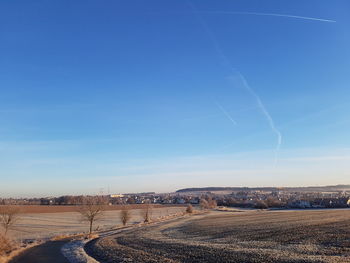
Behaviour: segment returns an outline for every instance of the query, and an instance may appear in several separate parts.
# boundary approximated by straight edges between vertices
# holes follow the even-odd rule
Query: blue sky
[[[38,196],[87,193],[107,192],[172,191],[182,187],[205,186],[294,186],[350,183],[349,92],[350,74],[350,2],[337,0],[283,1],[279,0],[195,1],[1,1],[0,6],[0,196]]]

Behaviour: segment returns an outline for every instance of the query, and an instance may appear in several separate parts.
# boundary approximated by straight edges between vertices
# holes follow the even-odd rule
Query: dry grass
[[[0,256],[5,256],[7,255],[15,249],[15,245],[14,244],[11,240],[0,234]]]
[[[350,262],[350,210],[323,210],[321,211],[281,211],[277,212],[265,211],[254,211],[238,213],[226,212],[214,212],[210,215],[199,215],[160,224],[118,234],[114,236],[100,239],[88,245],[88,249],[100,260],[118,262],[244,262],[248,263],[277,262],[291,263],[302,262],[318,262],[341,263]]]
[[[64,234],[55,236],[50,239],[51,241],[55,241],[67,239],[76,239],[87,238],[88,236],[89,235],[85,233],[82,233],[78,234]],[[99,236],[97,234],[95,238]]]
[[[12,258],[20,253],[25,249],[32,246],[37,245],[35,244],[21,245],[18,243],[12,240],[11,239],[0,234],[0,263],[5,263],[9,261]]]

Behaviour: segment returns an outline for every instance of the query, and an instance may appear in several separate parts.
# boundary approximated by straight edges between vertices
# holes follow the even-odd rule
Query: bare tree
[[[124,206],[123,206],[120,212],[120,218],[124,226],[128,223],[127,222],[131,219],[131,211],[128,207]]]
[[[268,206],[265,201],[261,200],[259,200],[255,203],[254,207],[258,209],[267,209],[268,207]]]
[[[10,239],[6,237],[1,234],[0,235],[0,261],[2,257],[7,255],[15,248],[13,242],[10,241]]]
[[[208,201],[205,199],[201,199],[200,202],[200,208],[204,210],[204,209],[208,209],[209,207]]]
[[[151,204],[150,203],[146,203],[148,204],[145,204],[144,208],[142,209],[141,214],[144,220],[144,223],[146,223],[150,222],[152,214],[152,210],[153,208]]]
[[[186,209],[186,213],[190,213],[189,214],[193,213],[193,206],[190,204],[189,204]]]
[[[101,218],[103,214],[105,204],[106,205],[105,201],[102,197],[96,196],[88,196],[90,197],[85,197],[83,200],[83,204],[79,206],[78,207],[78,211],[81,215],[84,221],[90,222],[89,223],[89,236],[91,235],[93,227],[94,222],[95,222],[101,219]]]
[[[4,229],[4,235],[6,236],[9,230],[13,228],[19,217],[20,210],[16,206],[12,205],[3,205],[5,206],[0,206],[0,223],[1,225]]]
[[[280,207],[282,206],[282,202],[278,199],[271,196],[269,196],[266,200],[266,205],[269,207]]]
[[[208,202],[209,209],[210,208],[216,208],[217,207],[217,203],[216,200],[210,199]]]

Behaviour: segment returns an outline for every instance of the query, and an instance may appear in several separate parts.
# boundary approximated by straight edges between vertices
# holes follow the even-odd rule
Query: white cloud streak
[[[237,15],[245,15],[264,16],[270,16],[281,17],[297,19],[308,20],[320,22],[336,23],[337,21],[335,20],[319,18],[302,16],[293,15],[285,14],[273,13],[269,13],[249,12],[240,12],[216,11],[218,12],[210,11],[202,11],[199,13],[208,14],[218,14]]]
[[[276,167],[278,158],[278,153],[280,149],[282,141],[282,136],[281,132],[277,129],[274,121],[269,112],[266,108],[262,101],[255,91],[249,86],[246,80],[243,75],[238,72],[237,72],[245,88],[251,96],[255,98],[257,104],[260,109],[260,110],[265,117],[272,131],[276,135],[277,139],[277,144],[275,150],[275,160],[274,164]]]
[[[216,103],[216,104],[218,107],[229,120],[235,125],[237,125],[237,123],[232,117],[225,109],[222,105],[217,102]]]
[[[231,76],[234,77],[238,75],[245,89],[255,100],[259,109],[265,117],[273,133],[276,135],[277,139],[275,150],[274,167],[276,167],[278,159],[278,153],[280,149],[282,141],[282,136],[281,132],[277,129],[273,119],[258,94],[250,87],[245,79],[242,74],[238,71],[234,69],[231,63],[223,51],[211,29],[210,29],[205,21],[192,3],[189,3],[190,6],[197,18],[200,22],[206,31],[212,42],[219,57],[231,73]]]

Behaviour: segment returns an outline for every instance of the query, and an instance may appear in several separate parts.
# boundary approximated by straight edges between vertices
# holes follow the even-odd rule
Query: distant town
[[[197,205],[201,205],[201,201],[215,202],[219,206],[266,209],[268,208],[275,209],[284,209],[295,208],[299,209],[326,208],[345,208],[350,207],[350,185],[339,185],[337,186],[311,187],[285,188],[269,187],[259,188],[237,187],[214,187],[181,189],[173,193],[166,193],[158,194],[153,192],[141,193],[119,194],[109,194],[101,195],[109,205],[116,205],[139,204],[149,203],[154,204],[169,204],[184,205],[188,204]],[[84,196],[73,196],[65,195],[67,196],[38,198],[0,198],[0,204],[37,205],[78,205],[83,202]]]

